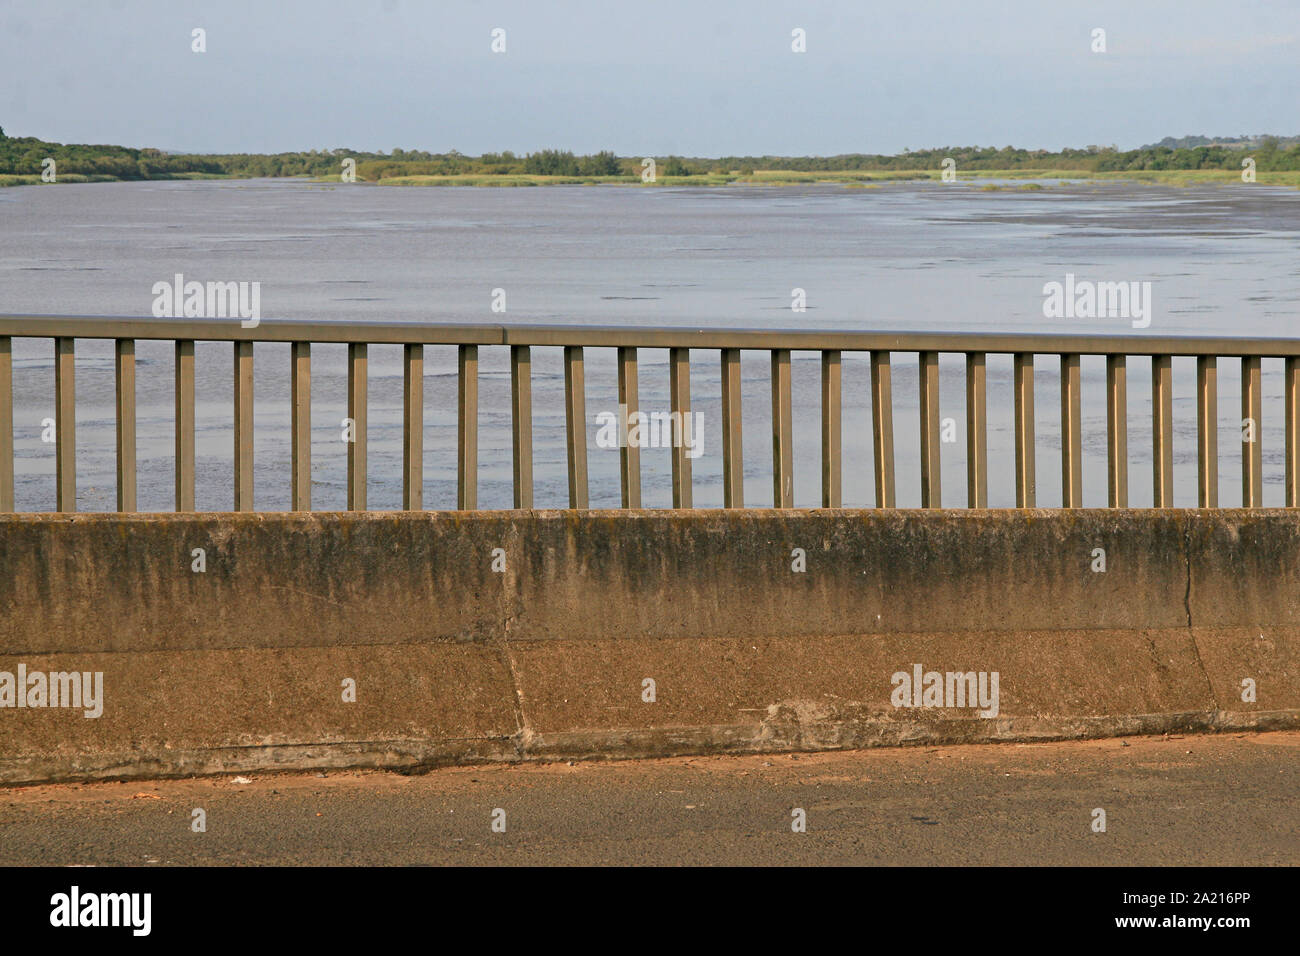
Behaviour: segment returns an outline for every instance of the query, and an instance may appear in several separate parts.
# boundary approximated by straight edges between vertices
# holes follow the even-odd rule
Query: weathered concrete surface
[[[919,742],[1053,739],[1184,730],[1300,727],[1300,515],[1287,511],[750,511],[8,516],[0,520],[0,671],[103,671],[104,716],[88,720],[77,710],[0,708],[0,782],[167,775],[271,768],[428,766],[442,763],[572,756],[666,755],[721,750],[810,750]],[[891,675],[919,664],[928,671],[998,672],[998,715],[982,718],[973,708],[894,708]],[[193,548],[206,550],[206,573],[191,571]],[[795,548],[806,552],[806,572],[791,570]],[[356,681],[356,703],[343,701],[344,679]],[[1255,681],[1257,701],[1241,700],[1245,678]],[[1106,552],[1106,572],[1092,571],[1096,548]],[[493,572],[495,548],[505,550],[505,571]],[[645,679],[655,681],[655,702],[642,699]]]

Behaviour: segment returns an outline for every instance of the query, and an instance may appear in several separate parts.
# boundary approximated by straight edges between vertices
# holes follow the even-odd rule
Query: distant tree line
[[[54,157],[59,172],[133,180],[160,179],[195,174],[243,177],[337,176],[345,158],[355,159],[358,179],[369,181],[412,175],[498,175],[521,174],[584,177],[640,177],[641,157],[619,157],[608,150],[585,156],[554,148],[517,156],[509,151],[478,156],[396,149],[389,153],[339,149],[269,154],[182,154],[110,145],[56,144],[29,137],[7,137],[0,127],[0,174],[40,174],[42,159]],[[739,173],[746,176],[756,169],[803,171],[901,171],[938,170],[943,160],[951,157],[962,171],[1023,169],[1109,171],[1240,169],[1242,146],[1209,145],[1179,146],[1154,145],[1126,151],[1097,146],[1053,152],[1002,147],[954,147],[904,152],[898,155],[846,154],[827,157],[731,156],[716,158],[656,157],[656,173],[662,176]],[[1300,142],[1265,136],[1249,150],[1259,171],[1300,170]]]
[[[1256,148],[1268,137],[1245,135],[1233,137],[1232,136],[1210,137],[1195,135],[1177,138],[1167,137],[1152,145],[1177,149],[1203,146],[1224,145],[1240,149]],[[1281,146],[1290,147],[1300,142],[1300,137],[1274,137]]]
[[[1058,152],[1020,149],[1008,146],[1000,149],[989,147],[953,147],[906,152],[892,156],[850,154],[827,157],[726,157],[710,162],[733,170],[742,168],[785,169],[796,171],[854,171],[937,170],[945,158],[953,158],[959,170],[1059,169],[1099,172],[1118,171],[1239,169],[1244,151],[1221,146],[1176,149],[1158,146],[1122,151],[1109,147],[1066,148]],[[1300,170],[1300,144],[1282,150],[1276,137],[1266,137],[1252,153],[1259,170]]]

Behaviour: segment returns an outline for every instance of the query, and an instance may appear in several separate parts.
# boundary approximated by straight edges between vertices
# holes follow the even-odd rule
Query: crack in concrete
[[[517,663],[509,645],[509,624],[514,620],[514,616],[507,616],[503,621],[503,629],[500,647],[503,662],[510,674],[513,693],[512,701],[517,727],[517,731],[513,738],[517,755],[522,758],[525,754],[534,737],[524,706],[524,697]]]
[[[513,562],[507,560],[506,570],[503,576],[502,614],[498,649],[502,664],[509,672],[513,691],[512,702],[517,729],[512,738],[517,757],[524,758],[535,736],[524,707],[524,696],[518,666],[509,643],[511,627],[517,618],[512,598],[515,591],[516,580]]]
[[[1214,706],[1213,714],[1216,721],[1223,712],[1215,694],[1215,688],[1200,653],[1193,624],[1190,599],[1192,587],[1192,567],[1191,542],[1193,516],[1189,514],[1184,517],[1184,551],[1186,570],[1186,583],[1184,599],[1188,633],[1196,663],[1205,680],[1209,697]]]

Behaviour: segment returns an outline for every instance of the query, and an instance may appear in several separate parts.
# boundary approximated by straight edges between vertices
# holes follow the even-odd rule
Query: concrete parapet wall
[[[1048,739],[1153,732],[1300,726],[1300,514],[1291,511],[1179,510],[973,511],[717,511],[84,515],[17,515],[0,518],[0,783],[342,766],[418,767],[485,760],[836,748],[921,742]],[[6,706],[4,678],[22,665],[27,673],[103,673],[102,716],[88,719],[79,709]],[[918,666],[925,672],[998,674],[997,715],[969,706],[897,707],[898,675]],[[344,680],[355,681],[356,702],[344,701]],[[194,549],[203,549],[206,571],[194,572]],[[1254,682],[1255,701],[1242,700],[1246,679]]]

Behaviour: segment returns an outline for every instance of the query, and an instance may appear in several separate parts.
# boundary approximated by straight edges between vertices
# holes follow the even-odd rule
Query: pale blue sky
[[[1124,148],[1184,134],[1300,133],[1300,0],[1126,0],[1088,3],[1057,0],[871,0],[708,0],[496,2],[492,0],[49,0],[37,4],[1,0],[0,10],[0,123],[10,135],[208,152],[279,151],[319,148],[527,151],[554,146],[585,153],[608,147],[623,155],[827,154],[975,144],[1050,148],[1114,143]],[[207,53],[190,52],[190,31],[207,29]],[[1108,52],[1091,53],[1091,30],[1106,29]],[[807,31],[807,53],[791,53],[791,29]],[[507,53],[491,53],[491,30],[506,29]]]

